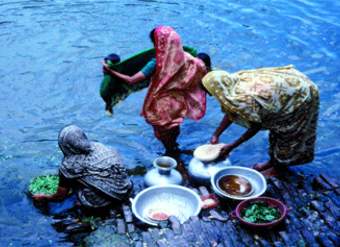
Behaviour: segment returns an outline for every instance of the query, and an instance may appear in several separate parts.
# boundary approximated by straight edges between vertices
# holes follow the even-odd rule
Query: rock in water
[[[104,225],[106,226],[99,227],[99,228],[84,239],[84,246],[93,247],[126,247],[131,246],[128,239],[126,235],[123,235],[117,234],[115,229],[110,225]]]

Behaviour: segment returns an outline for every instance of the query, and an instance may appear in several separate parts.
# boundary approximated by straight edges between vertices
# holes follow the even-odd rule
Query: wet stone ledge
[[[130,206],[126,204],[110,211],[108,216],[100,218],[92,217],[79,220],[79,212],[61,216],[55,220],[54,226],[57,230],[65,233],[65,241],[71,241],[77,246],[107,246],[166,247],[211,246],[215,247],[230,246],[313,246],[339,246],[340,242],[340,186],[336,180],[325,175],[310,176],[288,172],[280,178],[267,178],[268,188],[265,195],[281,200],[288,206],[289,212],[283,224],[271,230],[257,231],[247,229],[229,216],[232,211],[236,206],[235,202],[222,200],[217,208],[209,210],[203,210],[198,217],[191,217],[185,224],[180,224],[176,218],[172,217],[159,227],[150,227],[137,220],[132,214]],[[191,188],[202,196],[211,192],[205,187]],[[134,195],[143,188],[137,186],[138,190],[134,191]]]

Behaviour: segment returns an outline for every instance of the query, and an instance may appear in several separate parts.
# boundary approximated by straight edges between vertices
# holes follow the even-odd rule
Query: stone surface
[[[323,176],[305,176],[301,174],[289,173],[279,178],[267,178],[268,186],[266,196],[277,198],[285,203],[289,209],[288,215],[284,223],[275,228],[261,231],[254,231],[243,226],[236,220],[229,217],[230,212],[236,207],[237,203],[229,201],[221,201],[218,207],[210,210],[203,210],[199,216],[192,217],[182,225],[175,217],[170,217],[168,222],[163,222],[161,227],[151,227],[144,224],[132,217],[131,210],[128,205],[124,205],[109,214],[110,220],[103,221],[107,226],[101,226],[95,231],[91,233],[84,240],[85,246],[138,246],[149,247],[153,246],[166,247],[178,247],[183,246],[187,247],[224,246],[298,246],[339,246],[340,228],[339,222],[340,216],[340,197],[337,191],[339,187],[334,179]],[[56,225],[64,225],[58,229],[64,229],[77,222],[79,224],[78,220],[68,217],[64,221],[59,219]],[[201,187],[195,189],[200,195],[212,193],[209,188]]]
[[[125,235],[117,234],[117,233],[114,228],[108,225],[107,225],[100,227],[84,239],[84,245],[88,247],[126,247],[131,246],[128,237]]]

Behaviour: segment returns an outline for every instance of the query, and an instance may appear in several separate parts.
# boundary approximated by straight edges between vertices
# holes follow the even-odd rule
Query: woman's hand
[[[109,67],[107,63],[106,64],[105,60],[102,60],[101,62],[103,66],[104,67],[108,69],[109,69]]]
[[[48,195],[40,194],[36,194],[32,196],[33,200],[38,201],[44,201],[49,199],[49,196]]]
[[[135,74],[132,76],[126,75],[118,72],[110,68],[108,64],[103,61],[102,62],[103,68],[103,72],[108,74],[121,80],[129,85],[133,85],[134,84],[142,81],[146,79],[145,75],[140,71]]]
[[[110,69],[108,65],[105,61],[102,61],[103,68],[103,72],[106,73],[110,73]]]
[[[219,136],[215,135],[213,135],[210,140],[210,143],[213,144],[218,144],[219,142]]]
[[[218,159],[224,159],[228,156],[229,156],[230,153],[234,148],[235,147],[231,144],[225,144],[221,149],[221,151],[220,151]]]
[[[232,122],[229,118],[227,114],[225,114],[223,118],[218,127],[213,134],[213,135],[210,140],[211,145],[212,144],[216,144],[219,143],[219,139],[220,135],[224,132],[224,130],[230,126]]]

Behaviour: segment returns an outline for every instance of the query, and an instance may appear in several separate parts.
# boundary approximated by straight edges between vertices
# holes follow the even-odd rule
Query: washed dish
[[[159,222],[165,220],[171,216],[175,216],[182,224],[192,216],[198,215],[201,209],[201,199],[196,193],[189,189],[182,186],[176,185],[161,185],[159,186],[154,186],[146,189],[137,194],[135,198],[131,200],[132,202],[132,210],[135,216],[140,220],[145,223],[156,226]]]
[[[224,192],[230,195],[235,196],[246,196],[250,195],[253,191],[253,187],[251,183],[246,177],[238,175],[226,175],[221,177],[218,181],[218,187]]]
[[[195,149],[193,154],[196,159],[198,159],[203,162],[210,162],[216,160],[218,157],[222,148],[223,148],[224,144],[207,144],[199,146]]]
[[[261,196],[266,190],[267,186],[266,180],[262,174],[257,171],[253,169],[244,167],[236,166],[227,166],[229,167],[222,168],[211,177],[211,185],[215,193],[222,198],[237,200],[244,200]],[[219,182],[223,183],[225,178],[233,182],[227,186],[220,186]]]

